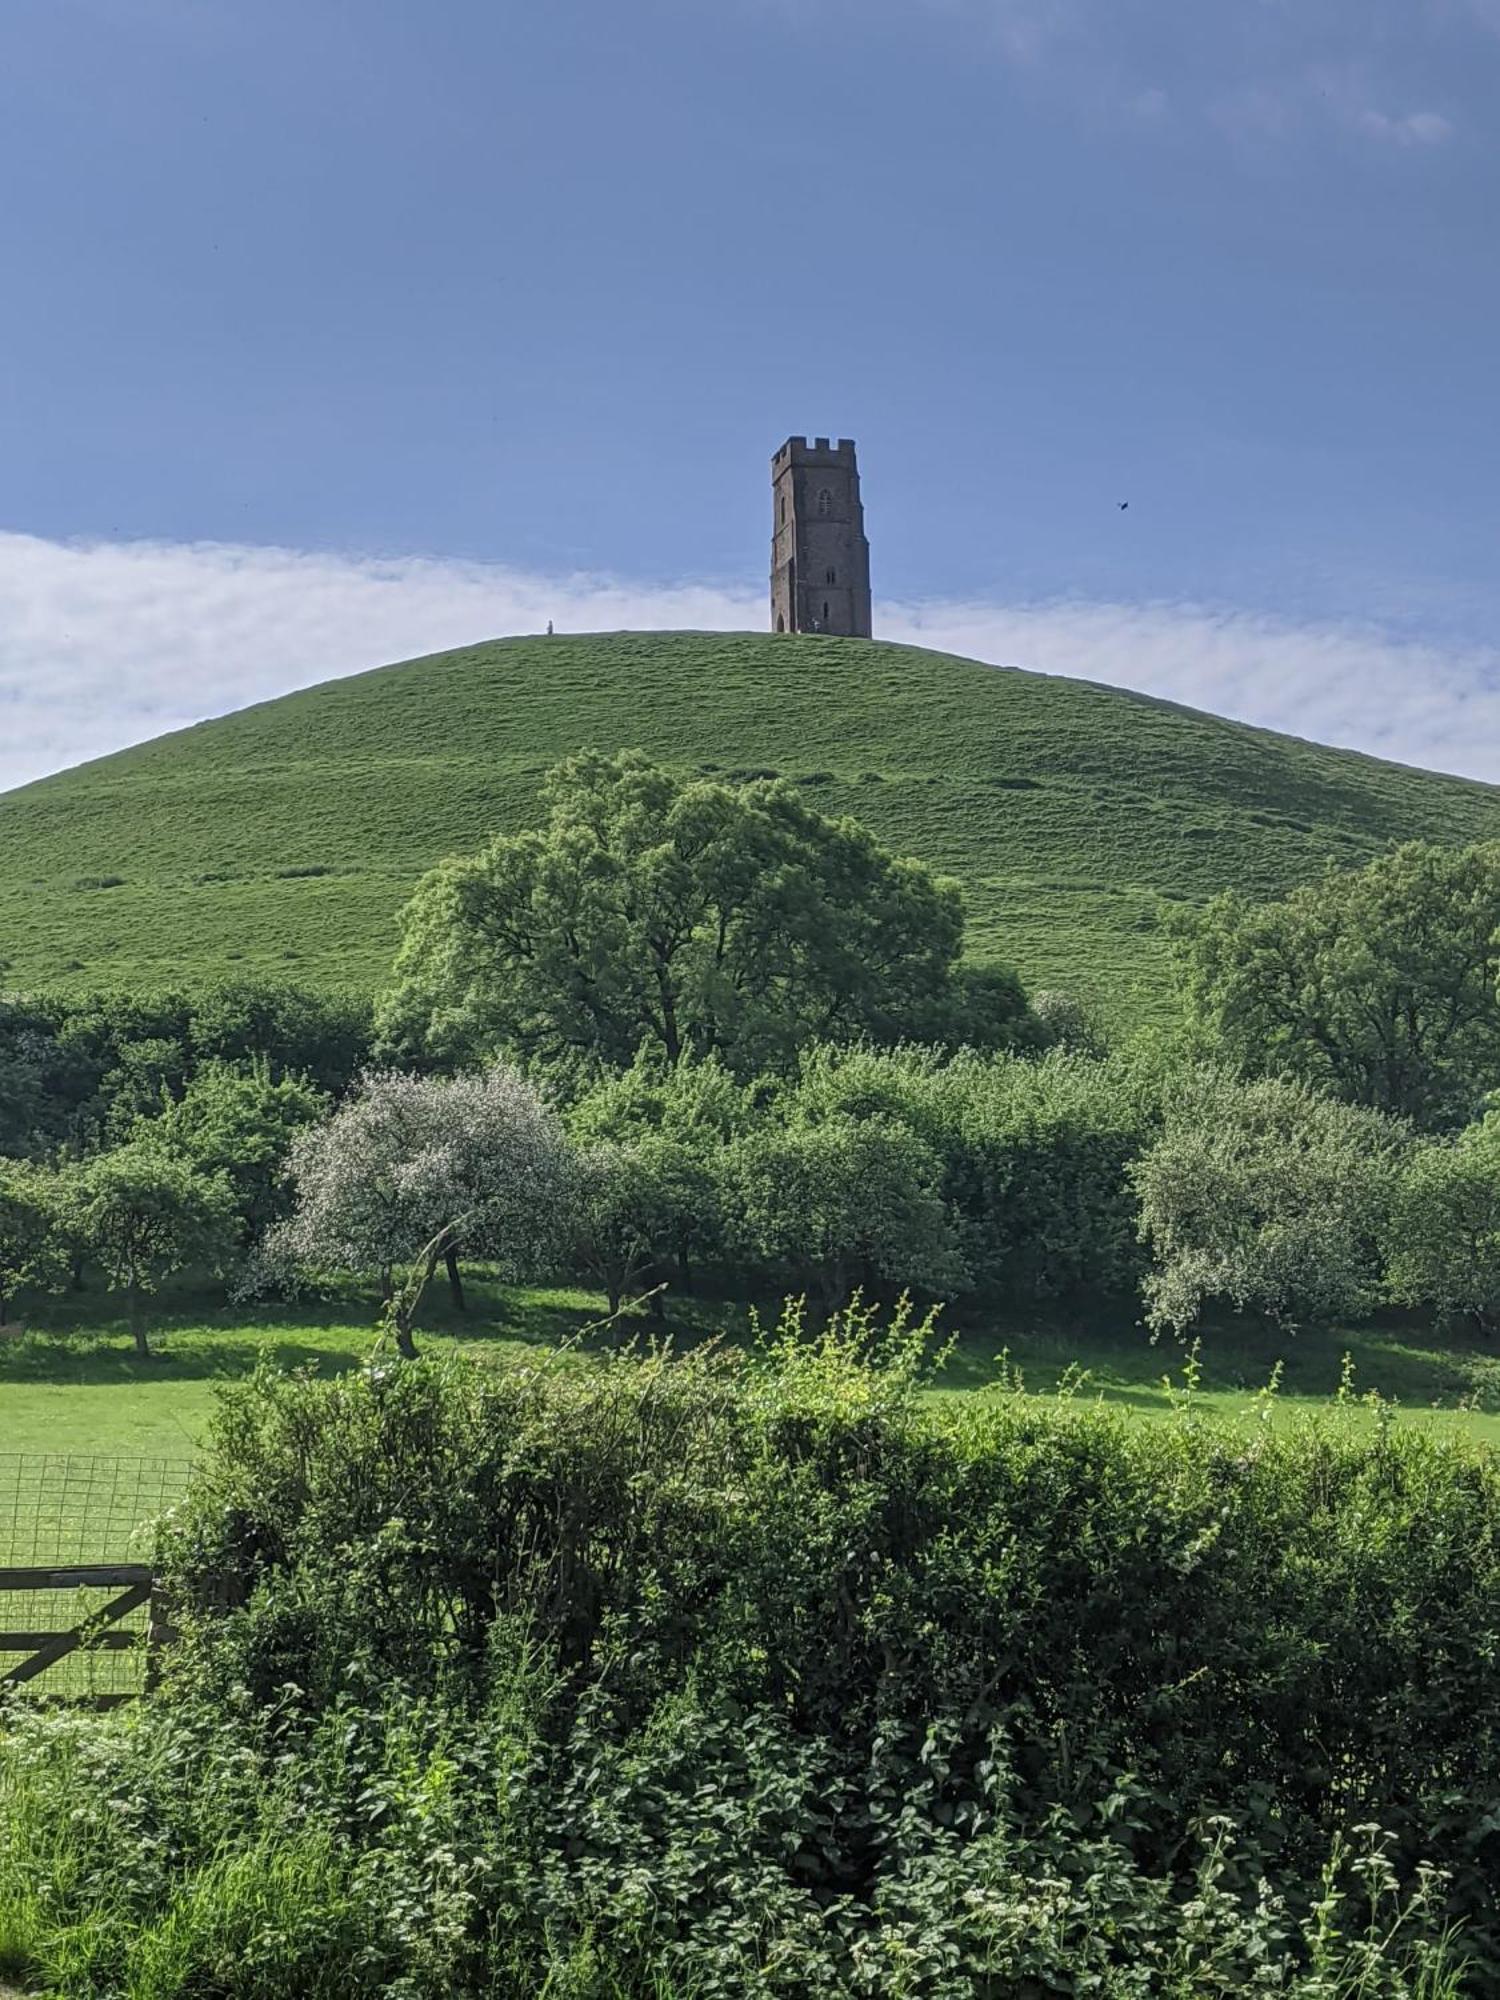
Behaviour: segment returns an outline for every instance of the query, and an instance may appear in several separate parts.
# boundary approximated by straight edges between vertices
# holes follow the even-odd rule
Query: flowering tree
[[[266,1239],[265,1260],[272,1268],[307,1266],[378,1272],[399,1352],[414,1355],[412,1330],[422,1297],[437,1265],[461,1247],[495,1261],[512,1278],[536,1267],[556,1243],[570,1216],[570,1163],[560,1126],[534,1089],[514,1068],[501,1066],[452,1078],[421,1078],[393,1072],[369,1072],[330,1119],[295,1136],[287,1169],[296,1194],[295,1212]]]
[[[1148,1326],[1182,1335],[1209,1301],[1223,1300],[1239,1312],[1254,1311],[1279,1324],[1363,1316],[1378,1301],[1381,1244],[1403,1158],[1410,1143],[1409,1128],[1377,1111],[1332,1101],[1302,1082],[1272,1078],[1245,1082],[1207,1071],[1178,1080],[1168,1099],[1163,1130],[1128,1170],[1139,1201],[1141,1239],[1150,1249],[1153,1265],[1144,1282]]]

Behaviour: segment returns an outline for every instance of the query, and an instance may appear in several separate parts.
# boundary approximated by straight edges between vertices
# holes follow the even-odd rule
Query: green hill
[[[859,815],[888,842],[962,878],[976,954],[1012,960],[1032,982],[1091,992],[1122,1016],[1149,1013],[1161,1000],[1164,951],[1155,920],[1157,896],[1200,898],[1227,884],[1269,895],[1335,861],[1356,864],[1395,838],[1500,838],[1500,790],[1307,744],[1117,690],[880,643],[751,635],[631,634],[498,641],[333,681],[57,775],[0,798],[0,950],[17,985],[162,984],[239,972],[367,988],[381,979],[393,948],[395,912],[418,874],[437,857],[533,818],[542,772],[572,748],[638,746],[685,771],[785,774],[824,811]]]

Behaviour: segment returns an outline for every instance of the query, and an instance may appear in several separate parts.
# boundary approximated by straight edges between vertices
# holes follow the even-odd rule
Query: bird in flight
[[[1128,500],[1117,503],[1119,510],[1123,511],[1128,509],[1129,504]]]

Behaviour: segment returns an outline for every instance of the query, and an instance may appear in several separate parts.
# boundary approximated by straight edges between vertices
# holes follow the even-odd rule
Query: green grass
[[[151,1361],[138,1360],[110,1300],[91,1295],[53,1310],[52,1322],[0,1351],[0,1451],[187,1457],[201,1440],[219,1385],[244,1375],[262,1358],[327,1377],[361,1365],[375,1346],[373,1301],[357,1296],[320,1306],[214,1307],[186,1292],[163,1302]],[[1204,1408],[1226,1415],[1251,1410],[1279,1363],[1282,1377],[1274,1408],[1288,1414],[1320,1405],[1339,1390],[1346,1354],[1352,1362],[1356,1395],[1374,1391],[1398,1404],[1403,1417],[1435,1420],[1500,1446],[1500,1348],[1482,1339],[1445,1336],[1395,1316],[1377,1325],[1286,1333],[1248,1320],[1223,1321],[1202,1336],[1197,1397]],[[935,1394],[997,1394],[1017,1377],[1031,1393],[1051,1394],[1068,1381],[1075,1393],[1150,1416],[1166,1415],[1181,1398],[1186,1351],[1170,1341],[1154,1344],[1123,1309],[1115,1314],[987,1314],[954,1324],[955,1350],[934,1383]],[[600,1296],[572,1289],[507,1289],[479,1283],[470,1287],[470,1311],[461,1317],[436,1300],[418,1342],[429,1353],[501,1358],[570,1342],[583,1366],[591,1349],[665,1330],[680,1342],[747,1337],[749,1309],[738,1303],[674,1302],[664,1326],[645,1318],[593,1333],[606,1310]]]
[[[420,872],[440,856],[534,819],[544,770],[573,748],[639,746],[686,772],[777,772],[800,782],[820,809],[859,815],[886,841],[957,875],[967,888],[975,953],[1014,962],[1031,981],[1094,995],[1122,1019],[1146,1017],[1161,1004],[1165,954],[1155,917],[1158,896],[1200,898],[1227,884],[1270,895],[1336,861],[1357,864],[1399,837],[1459,842],[1500,835],[1500,790],[1298,742],[1120,691],[875,642],[675,633],[504,640],[328,683],[52,777],[0,799],[0,949],[20,986],[113,983],[144,987],[244,973],[371,989],[389,967],[396,910]]]

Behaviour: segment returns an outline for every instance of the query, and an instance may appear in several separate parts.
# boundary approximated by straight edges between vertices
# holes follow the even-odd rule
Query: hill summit
[[[1227,885],[1270,896],[1336,862],[1357,865],[1396,839],[1500,839],[1500,789],[1301,742],[1123,691],[876,641],[675,632],[510,639],[464,648],[328,682],[96,761],[0,797],[0,952],[18,986],[164,985],[241,975],[368,989],[382,981],[394,949],[396,911],[420,873],[438,858],[535,819],[540,778],[555,760],[578,747],[637,747],[684,773],[787,776],[823,811],[860,817],[886,842],[960,878],[966,890],[973,954],[1016,964],[1029,982],[1092,995],[1120,1019],[1150,1014],[1161,1004],[1165,962],[1157,898],[1202,898]]]

